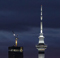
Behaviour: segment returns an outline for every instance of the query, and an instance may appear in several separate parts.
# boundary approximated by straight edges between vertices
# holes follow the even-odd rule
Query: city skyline
[[[60,14],[60,7],[59,9],[60,3],[59,3],[60,1],[58,0],[59,1],[55,0],[45,0],[47,1],[41,0],[1,0],[0,3],[0,58],[8,58],[8,47],[14,45],[15,41],[15,38],[13,36],[11,31],[13,31],[20,36],[17,37],[20,38],[16,41],[18,41],[17,45],[18,43],[18,46],[23,46],[24,48],[24,58],[37,58],[38,56],[38,52],[35,46],[37,43],[39,39],[38,38],[40,30],[40,7],[42,3],[43,6],[43,20],[44,18],[43,22],[44,30],[43,28],[45,39],[45,41],[48,47],[46,50],[45,56],[47,56],[44,58],[58,58],[60,57],[59,53],[60,55],[60,45],[59,47],[60,41],[60,17],[59,12]]]

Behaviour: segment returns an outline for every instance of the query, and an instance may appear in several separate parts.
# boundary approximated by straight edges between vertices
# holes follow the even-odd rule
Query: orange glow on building
[[[15,44],[17,47],[17,40],[16,38]]]

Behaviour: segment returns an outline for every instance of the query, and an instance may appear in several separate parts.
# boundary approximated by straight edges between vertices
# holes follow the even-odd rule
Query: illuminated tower
[[[23,58],[23,47],[21,46],[17,46],[17,41],[18,37],[15,36],[14,31],[13,34],[15,38],[15,45],[10,47],[8,47],[8,58]],[[17,36],[18,36],[18,35],[17,34]]]
[[[41,7],[41,22],[40,26],[41,24],[40,29],[40,34],[38,38],[39,38],[38,46],[37,44],[36,47],[37,48],[39,53],[41,52],[45,53],[44,52],[47,47],[47,45],[45,45],[44,41],[43,30],[42,19],[43,19],[42,12],[42,4]]]

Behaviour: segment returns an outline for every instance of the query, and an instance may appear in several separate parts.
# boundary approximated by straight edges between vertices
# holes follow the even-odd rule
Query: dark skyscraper
[[[12,47],[8,47],[8,51],[9,49],[8,54],[8,58],[23,58],[23,47],[19,47],[13,46]]]
[[[24,47],[20,46],[21,47],[17,46],[17,40],[18,38],[14,35],[16,34],[12,34],[15,36],[15,41],[16,39],[15,44],[16,45],[9,47],[8,48],[8,58],[23,58],[23,48]]]

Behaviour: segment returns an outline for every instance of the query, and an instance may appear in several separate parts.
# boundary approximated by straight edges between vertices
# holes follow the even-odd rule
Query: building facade
[[[8,47],[8,58],[23,58],[23,47],[17,47],[19,46],[15,47],[17,46],[11,46],[13,47]]]

